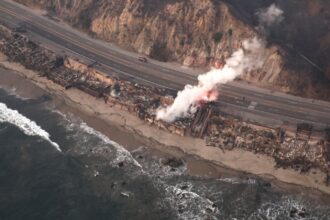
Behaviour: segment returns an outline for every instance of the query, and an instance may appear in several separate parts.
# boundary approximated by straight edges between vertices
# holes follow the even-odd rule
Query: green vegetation
[[[86,16],[82,16],[81,19],[82,28],[86,30],[88,30],[90,27],[91,23],[91,19],[90,18]]]
[[[215,43],[219,43],[221,41],[223,34],[220,32],[218,32],[213,35],[213,39]]]
[[[182,46],[182,48],[185,44],[185,38],[181,38],[180,42],[180,46]]]

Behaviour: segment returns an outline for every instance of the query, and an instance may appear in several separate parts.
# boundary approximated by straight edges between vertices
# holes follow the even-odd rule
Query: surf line
[[[59,152],[63,152],[62,151],[57,143],[53,142],[50,138],[50,134],[46,131],[44,130],[38,125],[33,121],[21,114],[16,110],[15,110],[8,108],[6,104],[2,103],[0,103],[0,123],[2,123],[6,122],[14,125],[17,127],[28,136],[38,136],[52,144]]]

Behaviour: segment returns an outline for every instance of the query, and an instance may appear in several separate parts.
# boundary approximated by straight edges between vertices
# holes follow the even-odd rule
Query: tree
[[[219,43],[221,41],[223,34],[220,32],[216,32],[218,33],[213,34],[213,39],[215,43]]]

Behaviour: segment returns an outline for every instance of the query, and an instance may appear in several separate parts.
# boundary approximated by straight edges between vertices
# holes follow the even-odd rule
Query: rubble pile
[[[25,64],[27,68],[32,69],[39,71],[43,71],[47,72],[52,70],[57,67],[62,65],[63,59],[57,56],[53,52],[42,49],[35,44],[35,43],[31,41],[27,38],[19,34],[15,34],[15,33],[6,38],[5,35],[2,35],[2,40],[0,43],[1,49],[4,53],[8,55],[9,60],[16,62],[21,62]]]
[[[18,62],[24,65],[26,68],[38,71],[40,75],[45,77],[66,88],[76,87],[92,95],[100,97],[105,87],[104,83],[90,75],[65,67],[64,63],[67,58],[58,56],[53,52],[42,47],[30,40],[25,36],[19,33],[11,31],[10,29],[0,25],[0,50],[7,56],[10,61]]]
[[[330,162],[330,128],[328,128],[327,130],[326,128],[325,134],[326,132],[325,143],[325,153],[328,161],[329,160]]]
[[[206,135],[206,139],[207,145],[221,148],[222,149],[231,150],[235,148],[239,148],[253,152],[271,156],[275,159],[278,167],[286,168],[290,167],[301,172],[306,172],[313,168],[318,168],[327,173],[330,169],[329,146],[321,138],[311,136],[311,128],[305,124],[298,124],[296,133],[288,132],[281,128],[268,128],[244,122],[236,118],[226,115],[220,113],[218,116],[213,115],[210,121]],[[310,130],[300,130],[304,126],[310,129]]]
[[[299,124],[295,132],[289,132],[284,128],[269,128],[246,122],[232,116],[223,113],[211,104],[205,104],[199,107],[195,113],[188,118],[178,120],[172,123],[156,120],[156,111],[161,106],[168,106],[173,102],[173,98],[166,90],[137,84],[104,74],[79,61],[69,57],[61,57],[31,41],[25,36],[0,25],[0,51],[7,55],[10,60],[19,62],[29,69],[39,71],[39,74],[68,89],[75,87],[97,98],[102,98],[109,107],[116,107],[131,113],[150,124],[166,131],[183,136],[189,136],[201,138],[205,138],[207,145],[229,150],[236,148],[247,150],[252,152],[272,156],[280,167],[290,167],[305,173],[312,168],[318,168],[329,174],[330,162],[330,128],[324,132],[324,138],[314,137],[313,132],[313,127],[307,124]]]
[[[44,76],[58,84],[66,88],[68,87],[75,82],[77,82],[79,78],[80,80],[81,75],[80,73],[72,71],[68,69],[61,67],[60,67],[55,70],[57,71],[44,72],[38,73],[42,76]]]

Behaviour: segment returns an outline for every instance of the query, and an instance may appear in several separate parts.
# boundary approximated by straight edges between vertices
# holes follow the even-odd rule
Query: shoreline
[[[66,112],[72,112],[76,113],[90,126],[100,131],[130,151],[142,145],[152,146],[153,150],[159,155],[164,154],[175,155],[197,161],[204,161],[211,164],[203,168],[201,168],[192,162],[191,165],[192,173],[201,174],[205,174],[204,171],[214,168],[213,174],[209,174],[215,177],[220,174],[215,167],[221,167],[239,172],[249,173],[268,180],[302,186],[318,190],[325,193],[330,194],[330,187],[328,187],[321,181],[325,178],[324,174],[317,171],[312,171],[307,174],[301,174],[291,169],[275,169],[275,164],[274,159],[268,156],[260,155],[238,149],[227,151],[212,147],[206,145],[204,140],[190,137],[183,137],[160,130],[147,124],[128,112],[120,110],[115,107],[111,108],[103,102],[81,91],[74,88],[67,90],[47,79],[43,77],[38,76],[36,72],[26,69],[20,64],[7,62],[4,55],[0,55],[0,65],[7,69],[12,70],[10,74],[14,73],[35,85],[45,92],[45,91],[54,97],[55,105],[57,109]],[[17,82],[10,84],[8,79],[8,87],[13,86],[17,86]],[[133,135],[133,139],[127,140],[126,135]],[[110,133],[122,134],[118,138]],[[6,82],[1,79],[1,83],[6,84]],[[20,96],[20,90],[16,93]],[[25,96],[26,94],[31,92],[23,92]],[[278,182],[276,185],[283,185]],[[289,187],[294,189],[296,187]]]

